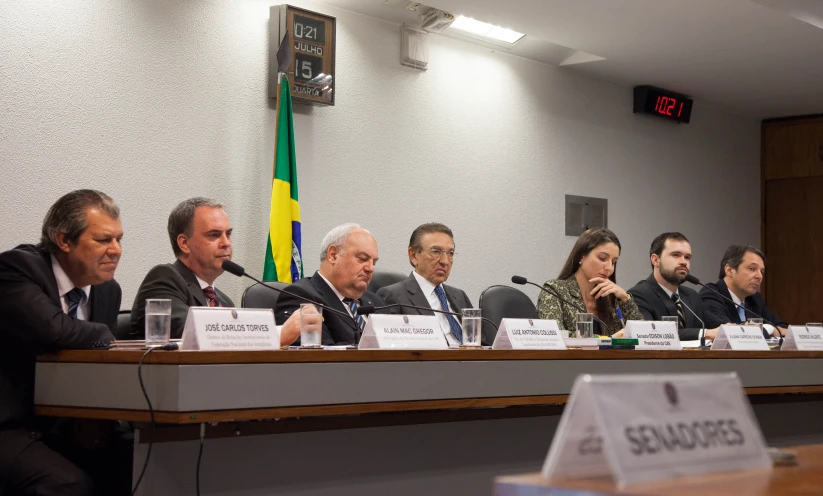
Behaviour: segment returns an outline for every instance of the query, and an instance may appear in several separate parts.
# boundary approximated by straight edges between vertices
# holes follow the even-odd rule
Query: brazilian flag
[[[298,194],[292,103],[288,78],[283,74],[277,106],[274,164],[271,199],[269,231],[263,275],[263,281],[276,281],[291,283],[303,277],[301,238],[301,221]]]

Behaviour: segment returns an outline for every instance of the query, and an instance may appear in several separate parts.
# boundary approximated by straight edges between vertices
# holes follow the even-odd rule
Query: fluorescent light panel
[[[485,37],[511,44],[513,44],[525,36],[524,34],[508,29],[490,24],[460,15],[459,14],[449,28],[465,32],[475,36]]]

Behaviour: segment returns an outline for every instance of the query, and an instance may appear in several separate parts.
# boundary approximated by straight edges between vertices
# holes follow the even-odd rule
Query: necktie
[[[679,319],[679,328],[686,328],[686,320],[682,304],[680,300],[679,294],[673,293],[671,298],[675,302]]]
[[[359,330],[362,332],[364,328],[365,321],[363,316],[357,314],[357,309],[359,306],[359,301],[349,298],[344,298],[343,301],[348,307]]]
[[[212,286],[208,286],[205,288],[203,288],[203,292],[206,297],[208,301],[208,307],[220,307],[222,306],[220,302],[217,297],[215,290]]]
[[[457,321],[453,315],[445,314],[452,334],[458,342],[462,344],[462,332],[460,324]],[[446,296],[442,286],[435,286],[435,293],[439,300],[441,305],[441,309],[445,311],[450,311],[450,310]]]
[[[740,320],[740,322],[746,322],[745,302],[741,302],[740,306],[738,307],[737,307]]]
[[[64,295],[68,304],[68,308],[67,313],[72,319],[77,319],[77,311],[80,304],[85,296],[85,292],[78,288],[74,288],[68,292]]]

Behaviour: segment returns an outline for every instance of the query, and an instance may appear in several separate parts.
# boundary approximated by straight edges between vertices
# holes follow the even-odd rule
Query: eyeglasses
[[[444,250],[438,247],[434,247],[422,250],[429,254],[429,256],[433,258],[438,259],[444,254],[446,254],[449,260],[453,260],[455,254],[455,250]]]

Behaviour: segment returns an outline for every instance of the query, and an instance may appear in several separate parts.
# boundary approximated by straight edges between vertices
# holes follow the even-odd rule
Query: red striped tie
[[[219,307],[221,306],[220,302],[217,297],[215,290],[212,286],[208,286],[205,288],[203,288],[203,292],[208,300],[208,307]]]

